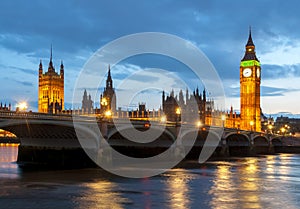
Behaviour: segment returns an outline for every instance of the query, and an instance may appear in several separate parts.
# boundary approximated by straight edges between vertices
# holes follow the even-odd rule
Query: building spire
[[[43,72],[42,60],[40,60],[39,69],[39,74],[40,76],[44,73]]]
[[[259,61],[256,56],[255,50],[255,46],[252,39],[252,35],[251,26],[249,26],[249,35],[247,43],[245,46],[246,49],[245,54],[242,60],[240,61],[254,60]]]
[[[109,63],[108,68],[108,79],[111,79],[110,64]]]
[[[51,46],[50,57],[50,62],[52,62],[52,44],[51,42]]]
[[[50,54],[50,59],[48,68],[48,72],[50,72],[55,71],[53,66],[52,57],[52,45],[51,43]]]
[[[254,46],[254,44],[252,38],[251,30],[251,26],[249,26],[249,32],[248,43],[247,41],[246,47],[249,46]]]
[[[108,65],[108,74],[106,82],[106,88],[112,88],[113,86],[113,85],[110,69],[110,65]]]

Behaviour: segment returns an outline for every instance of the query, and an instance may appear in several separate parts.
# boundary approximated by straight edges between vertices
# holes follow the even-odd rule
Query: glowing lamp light
[[[177,115],[181,114],[181,112],[180,108],[176,108],[176,113]]]
[[[250,121],[250,126],[253,126],[254,125],[254,121]]]
[[[225,121],[226,120],[226,116],[224,115],[222,115],[221,118],[222,121]]]
[[[18,107],[19,111],[26,111],[28,107],[26,102],[19,102],[21,103],[17,104],[17,109]]]
[[[105,112],[105,116],[107,117],[111,117],[112,116],[112,112],[109,110]]]
[[[107,99],[105,98],[104,97],[101,101],[101,105],[107,106]]]
[[[146,128],[150,128],[151,124],[149,123],[145,123],[144,126]]]
[[[165,123],[167,120],[166,116],[162,116],[160,120],[162,123]]]
[[[197,127],[201,127],[202,125],[201,121],[199,121],[196,123]]]

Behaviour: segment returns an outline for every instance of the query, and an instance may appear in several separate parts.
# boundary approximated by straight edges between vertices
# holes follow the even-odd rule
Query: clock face
[[[257,76],[259,79],[260,75],[260,68],[257,68]]]
[[[249,68],[245,68],[243,71],[243,76],[246,77],[250,77],[252,73],[251,69]]]

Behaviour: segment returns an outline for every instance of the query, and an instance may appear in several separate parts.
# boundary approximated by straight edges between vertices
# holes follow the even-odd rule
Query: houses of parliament
[[[178,121],[178,114],[183,114],[185,110],[191,114],[198,114],[200,123],[208,125],[222,125],[228,128],[234,128],[244,130],[248,130],[261,132],[261,119],[262,115],[261,111],[260,102],[261,68],[260,62],[256,56],[255,46],[252,38],[251,29],[249,31],[248,41],[245,46],[245,53],[240,62],[240,114],[233,112],[232,106],[229,112],[219,111],[214,109],[214,101],[206,97],[206,91],[199,92],[198,87],[191,95],[186,89],[185,98],[181,89],[179,96],[175,96],[173,89],[168,96],[163,90],[162,97],[162,106],[156,115],[160,116],[164,115],[168,121]],[[61,61],[59,73],[55,71],[52,60],[52,48],[47,72],[43,73],[43,66],[41,60],[39,67],[38,109],[39,112],[52,114],[61,113],[65,113],[64,106],[64,66]],[[111,112],[110,116],[121,117],[121,110],[116,108],[116,97],[109,65],[108,70],[106,84],[104,90],[99,99],[100,105],[100,109],[95,108],[90,95],[88,96],[86,91],[83,92],[83,96],[81,114],[97,114],[104,115],[107,111]],[[197,103],[198,111],[194,111],[184,108],[178,111],[179,107],[186,107],[193,97]],[[140,106],[144,112],[140,115],[136,114],[127,114],[127,116],[145,117],[149,117],[150,113],[146,110],[144,105]],[[220,114],[212,114],[217,112]],[[152,113],[153,117],[156,114]],[[141,112],[141,110],[136,111]]]

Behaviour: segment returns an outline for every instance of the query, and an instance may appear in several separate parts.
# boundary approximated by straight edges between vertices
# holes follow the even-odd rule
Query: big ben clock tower
[[[261,130],[261,119],[260,98],[260,94],[261,72],[260,63],[256,56],[255,50],[255,46],[252,39],[251,32],[251,28],[250,28],[248,41],[246,45],[246,49],[245,54],[240,64],[240,97],[241,109],[240,107],[241,113],[241,129],[260,132]]]

